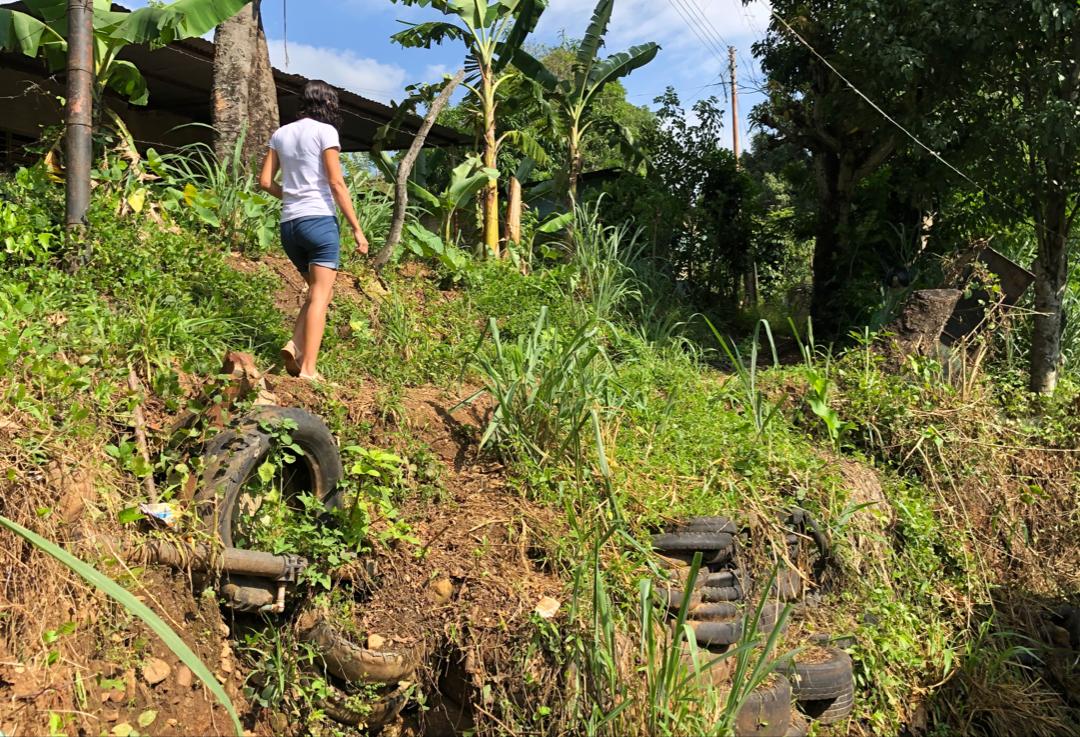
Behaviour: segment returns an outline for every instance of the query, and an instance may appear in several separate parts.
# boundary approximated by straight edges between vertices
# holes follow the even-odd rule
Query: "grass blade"
[[[26,540],[70,569],[92,585],[120,603],[153,630],[182,662],[205,684],[227,711],[232,721],[237,737],[243,737],[244,731],[234,706],[222,687],[199,658],[161,618],[113,580],[55,544],[1,515],[0,525]]]

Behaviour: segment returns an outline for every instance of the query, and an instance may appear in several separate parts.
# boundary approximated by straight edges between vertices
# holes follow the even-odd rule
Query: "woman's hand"
[[[356,249],[358,253],[365,255],[369,253],[369,243],[361,229],[358,227],[353,229],[353,237],[356,244]]]

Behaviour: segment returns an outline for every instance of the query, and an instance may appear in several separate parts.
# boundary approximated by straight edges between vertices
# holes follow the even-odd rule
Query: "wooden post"
[[[733,151],[737,164],[741,155],[739,133],[738,106],[738,97],[736,71],[736,50],[734,46],[729,46],[729,63],[732,109]]]
[[[89,207],[91,180],[94,57],[93,14],[92,0],[68,0],[67,9],[68,29],[67,100],[65,142],[66,186],[66,229],[77,239],[86,223],[86,213]]]
[[[522,186],[516,176],[510,176],[507,209],[507,219],[505,231],[505,236],[507,243],[519,244],[521,240],[522,192]]]

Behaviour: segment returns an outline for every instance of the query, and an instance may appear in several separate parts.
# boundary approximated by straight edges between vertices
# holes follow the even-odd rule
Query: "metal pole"
[[[737,163],[741,154],[740,149],[738,107],[738,96],[736,78],[736,50],[734,46],[729,46],[729,63],[732,109],[733,152]]]
[[[94,61],[93,19],[92,0],[67,0],[68,30],[67,98],[65,151],[66,167],[66,228],[77,237],[86,223],[86,213],[89,205],[91,180],[93,95]]]

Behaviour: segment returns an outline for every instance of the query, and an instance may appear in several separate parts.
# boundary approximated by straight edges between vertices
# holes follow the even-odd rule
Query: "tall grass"
[[[575,299],[587,308],[590,319],[601,324],[611,324],[621,309],[642,299],[642,293],[634,268],[644,249],[644,243],[639,237],[640,231],[632,231],[627,223],[616,226],[604,225],[600,218],[599,203],[577,206],[571,242],[571,261],[576,273],[573,288]]]
[[[589,431],[595,413],[605,412],[619,403],[619,393],[610,381],[614,370],[599,340],[597,327],[587,325],[567,334],[548,324],[548,309],[542,307],[531,332],[510,343],[503,342],[496,319],[489,320],[490,349],[475,352],[473,362],[486,386],[485,390],[497,404],[481,439],[482,447],[493,444],[511,455],[522,456],[541,466],[556,463],[569,463],[581,472],[588,463],[588,448],[594,436]]]
[[[111,579],[58,546],[6,517],[0,516],[0,525],[58,561],[100,591],[114,599],[142,621],[161,638],[164,643],[207,687],[226,710],[231,720],[237,737],[242,737],[245,733],[234,706],[226,692],[207,667],[176,633],[157,615],[133,595]]]
[[[758,382],[759,368],[758,356],[761,348],[761,334],[763,330],[772,353],[773,366],[777,367],[779,363],[776,346],[769,323],[763,320],[758,323],[752,336],[749,357],[745,362],[737,344],[722,335],[708,318],[703,318],[727,357],[735,373],[741,392],[736,394],[750,418],[759,435],[763,435],[780,408],[771,404],[761,390]]]

